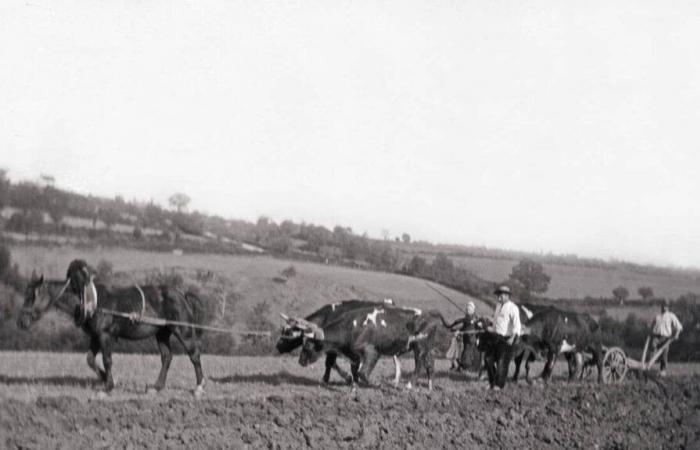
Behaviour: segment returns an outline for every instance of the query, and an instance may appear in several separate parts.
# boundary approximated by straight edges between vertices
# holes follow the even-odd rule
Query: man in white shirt
[[[676,315],[668,310],[669,304],[668,300],[664,298],[661,308],[661,313],[656,316],[652,322],[651,326],[652,332],[651,340],[652,350],[654,352],[668,341],[678,339],[679,335],[683,328],[679,320]],[[668,362],[668,355],[670,343],[662,353],[660,360],[660,376],[666,376],[666,369]]]
[[[491,388],[502,389],[505,385],[509,365],[513,355],[514,346],[522,331],[519,309],[511,300],[511,289],[506,286],[501,286],[494,292],[498,297],[498,304],[493,315],[493,323],[487,330],[484,336],[485,344],[484,358]]]

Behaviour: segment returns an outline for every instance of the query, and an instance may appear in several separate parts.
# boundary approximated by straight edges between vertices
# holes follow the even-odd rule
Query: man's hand
[[[512,346],[514,344],[517,337],[518,336],[514,335],[510,337],[507,342],[508,342],[508,344]]]

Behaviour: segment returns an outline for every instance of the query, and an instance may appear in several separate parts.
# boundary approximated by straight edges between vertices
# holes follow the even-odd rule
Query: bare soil
[[[509,385],[501,392],[472,387],[480,382],[446,383],[447,387],[430,392],[423,388],[411,391],[395,389],[380,382],[380,387],[361,389],[354,394],[345,386],[317,387],[289,395],[282,394],[276,389],[265,395],[265,382],[258,386],[258,395],[227,398],[159,397],[140,396],[128,399],[95,396],[83,399],[68,395],[41,395],[30,400],[8,397],[0,398],[0,447],[15,448],[376,448],[700,448],[700,376],[675,376],[657,381],[629,381],[621,385],[571,384],[559,382],[547,386]]]

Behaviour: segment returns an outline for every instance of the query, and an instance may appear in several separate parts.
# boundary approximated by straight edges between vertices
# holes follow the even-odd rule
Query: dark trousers
[[[652,335],[651,348],[653,353],[654,353],[669,340],[672,338],[659,335]],[[660,370],[666,370],[668,362],[668,355],[670,346],[667,346],[661,355],[659,359],[660,363]]]
[[[507,337],[486,331],[480,342],[480,348],[484,353],[484,359],[490,386],[492,387],[496,386],[500,388],[504,388],[510,363],[513,357],[514,349],[514,345],[509,345]]]

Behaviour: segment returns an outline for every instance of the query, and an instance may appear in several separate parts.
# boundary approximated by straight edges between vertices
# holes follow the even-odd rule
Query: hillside
[[[64,278],[66,268],[73,258],[83,258],[96,267],[101,260],[110,261],[116,274],[115,284],[128,285],[132,282],[143,282],[155,269],[164,275],[174,271],[183,275],[186,281],[204,288],[211,284],[211,292],[227,291],[226,295],[235,303],[232,309],[230,304],[225,316],[238,315],[242,318],[251,312],[255,306],[265,302],[269,305],[270,318],[278,324],[277,312],[305,315],[326,303],[353,298],[360,298],[380,301],[391,297],[397,304],[421,308],[435,308],[449,318],[456,318],[461,314],[434,291],[428,288],[423,280],[401,275],[297,261],[287,261],[265,256],[208,255],[196,254],[179,255],[122,249],[81,249],[70,247],[21,246],[12,248],[13,260],[17,262],[22,273],[30,273],[33,269],[49,278]],[[479,312],[485,314],[491,309],[481,301],[443,287],[444,292],[457,303],[463,306],[470,300],[474,301]],[[296,275],[282,283],[280,273],[291,264],[295,267]],[[202,281],[202,271],[212,271],[211,281]],[[242,327],[246,325],[240,319],[234,318],[235,323]]]
[[[650,286],[657,296],[675,299],[690,292],[700,293],[700,271],[662,269],[641,271],[632,266],[624,265],[603,265],[599,267],[543,262],[545,272],[551,276],[551,283],[545,296],[552,299],[568,298],[573,299],[582,299],[586,297],[603,298],[610,298],[615,287],[622,285],[628,289],[632,298],[638,298],[637,291],[639,287]],[[476,257],[448,253],[447,256],[457,264],[482,279],[497,282],[507,279],[512,269],[520,260],[512,258]],[[423,257],[430,261],[436,254],[422,253]]]
[[[48,184],[26,182],[12,183],[0,169],[0,238],[19,250],[36,246],[51,247],[51,252],[62,252],[53,246],[66,246],[65,252],[74,253],[74,248],[120,248],[126,251],[161,252],[167,262],[149,268],[181,264],[179,259],[168,259],[173,252],[186,254],[269,255],[282,260],[302,261],[412,275],[437,280],[477,297],[489,296],[494,284],[507,279],[512,267],[525,257],[541,263],[551,278],[549,289],[543,296],[553,299],[611,298],[613,288],[624,285],[635,299],[639,287],[650,286],[655,295],[676,299],[690,292],[700,293],[700,270],[659,267],[578,257],[574,255],[535,254],[508,250],[458,245],[439,245],[421,241],[414,242],[406,232],[399,238],[374,239],[339,225],[331,230],[322,226],[285,220],[279,223],[261,216],[256,223],[218,217],[184,209],[168,210],[153,202],[125,201],[122,197],[101,198],[63,190]],[[450,259],[448,274],[426,266],[419,272],[410,269],[411,260],[417,256],[429,264],[439,256]],[[28,254],[25,261],[36,266],[40,261],[26,259],[35,257]],[[42,253],[28,250],[30,254]],[[118,264],[114,270],[122,270]]]

